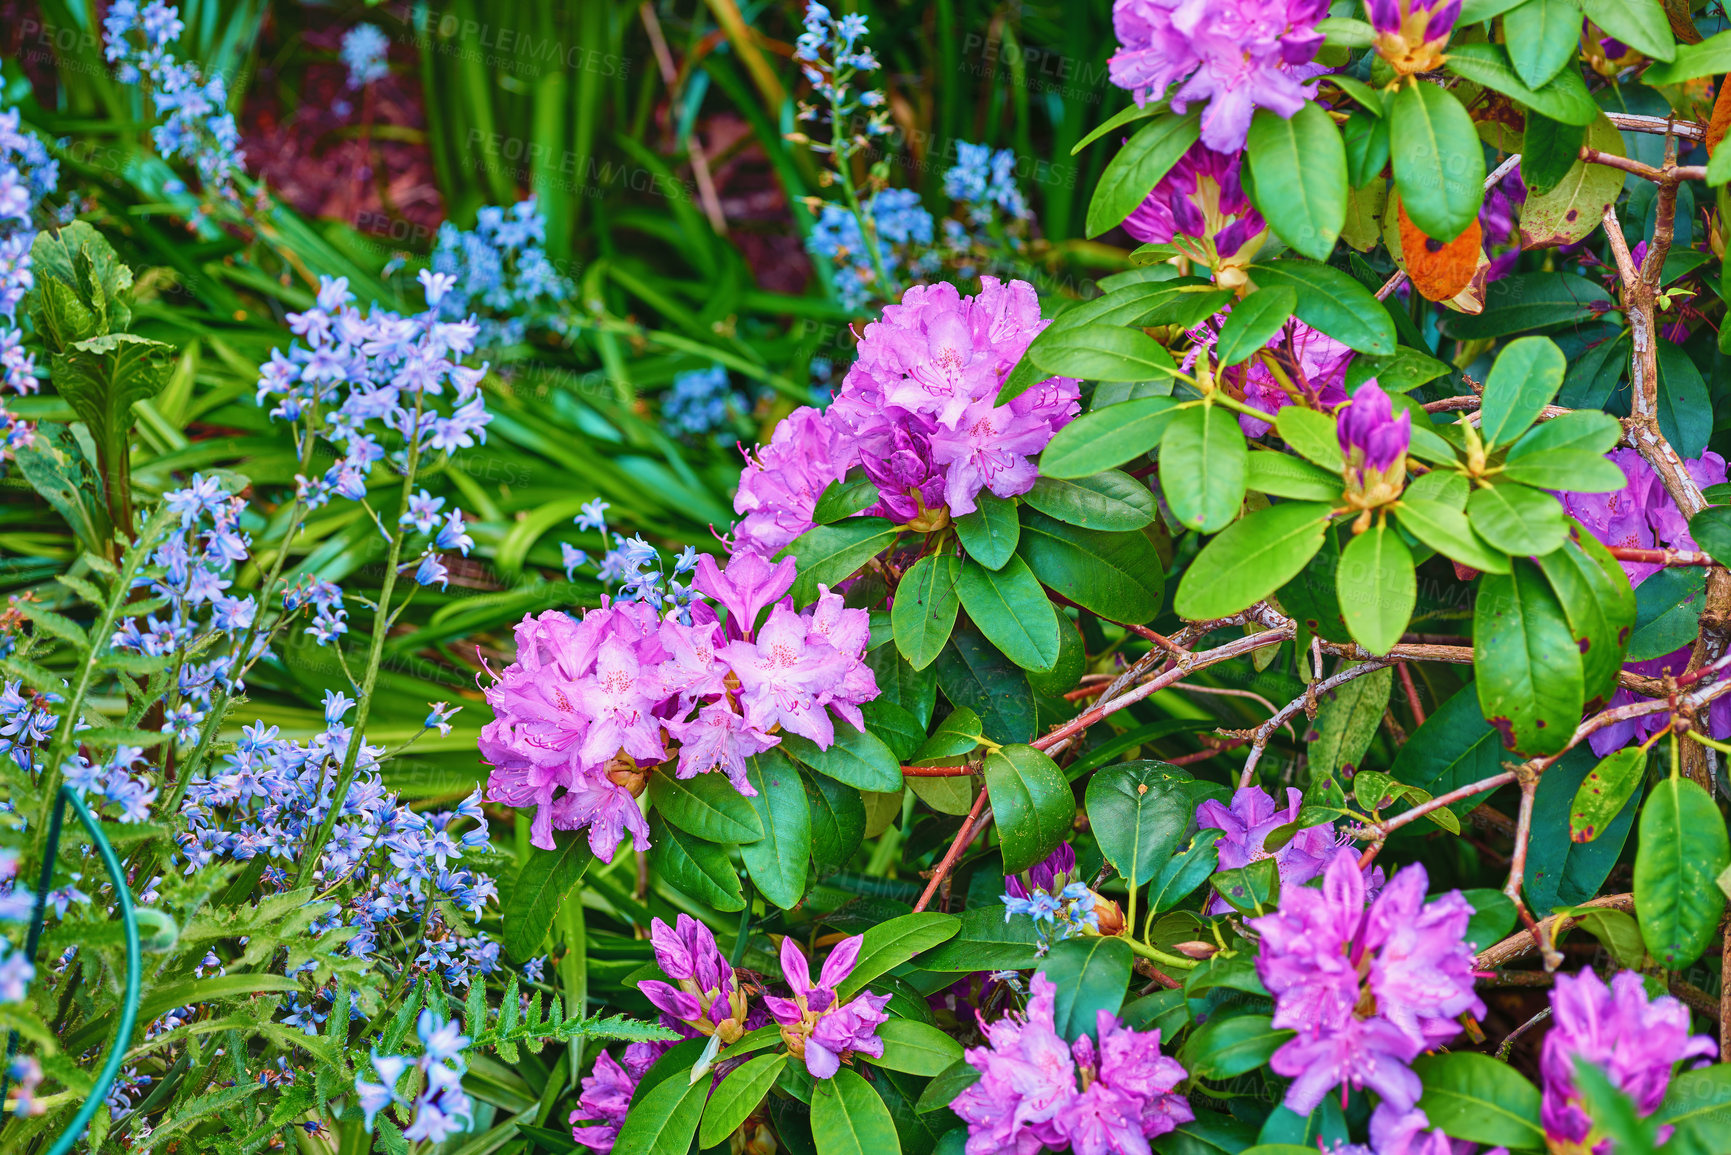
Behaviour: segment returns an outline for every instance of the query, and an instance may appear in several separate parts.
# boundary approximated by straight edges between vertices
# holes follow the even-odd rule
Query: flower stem
[[[1122,939],[1135,954],[1168,967],[1183,970],[1195,969],[1199,965],[1198,961],[1182,956],[1170,954],[1142,943],[1128,935],[1123,935]]]

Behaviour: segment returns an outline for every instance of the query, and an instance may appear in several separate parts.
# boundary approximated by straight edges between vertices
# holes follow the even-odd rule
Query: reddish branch
[[[1626,547],[1607,547],[1611,555],[1618,560],[1672,567],[1703,567],[1717,564],[1711,556],[1702,552],[1652,548]]]
[[[928,884],[913,909],[916,913],[924,911],[972,839],[976,823],[980,822],[988,796],[986,790],[982,789],[965,819],[957,836],[941,861],[933,871]]]

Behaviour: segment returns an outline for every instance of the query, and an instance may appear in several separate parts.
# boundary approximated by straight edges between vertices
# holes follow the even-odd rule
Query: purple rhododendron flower
[[[1329,13],[1325,0],[1115,0],[1114,26],[1121,48],[1108,60],[1111,82],[1132,91],[1139,105],[1169,96],[1173,110],[1183,113],[1191,103],[1205,102],[1200,139],[1211,148],[1229,154],[1243,150],[1254,109],[1265,108],[1290,119],[1315,92],[1314,78],[1327,70],[1312,62],[1325,37],[1314,26]]]
[[[574,1141],[604,1154],[611,1152],[629,1109],[631,1098],[639,1081],[654,1063],[672,1044],[663,1042],[632,1044],[626,1048],[623,1066],[604,1050],[597,1055],[591,1074],[581,1081],[578,1107],[568,1117]]]
[[[1355,858],[1342,854],[1328,864],[1321,888],[1299,887],[1282,891],[1279,911],[1248,921],[1260,933],[1257,972],[1275,1000],[1274,1027],[1299,1032],[1273,1054],[1271,1069],[1294,1079],[1284,1101],[1288,1109],[1307,1116],[1334,1086],[1368,1087],[1403,1111],[1413,1107],[1423,1088],[1407,1065],[1420,1053],[1452,1039],[1461,1029],[1456,1017],[1467,1010],[1482,1017],[1485,1009],[1473,989],[1473,951],[1462,939],[1473,909],[1456,890],[1425,903],[1427,875],[1419,863],[1401,869],[1367,908],[1367,886]]]
[[[639,991],[662,1012],[661,1023],[687,1037],[718,1035],[724,1044],[736,1041],[743,1033],[767,1022],[767,1014],[760,1008],[748,1010],[747,997],[708,926],[687,915],[679,914],[673,928],[657,917],[651,921],[651,940],[659,967],[674,983],[647,979],[638,984]]]
[[[954,1100],[951,1108],[968,1124],[967,1155],[1034,1155],[1043,1148],[1074,1151],[1082,1155],[1145,1155],[1151,1139],[1195,1118],[1185,1098],[1173,1090],[1188,1074],[1176,1060],[1160,1053],[1160,1030],[1141,1032],[1124,1027],[1110,1011],[1099,1010],[1096,1021],[1097,1039],[1084,1034],[1068,1045],[1054,1029],[1055,985],[1041,972],[1033,976],[1025,1015],[1010,1014],[989,1024],[982,1023],[988,1046],[967,1049],[965,1058],[982,1076]]]
[[[1243,191],[1240,176],[1241,154],[1220,153],[1199,142],[1193,145],[1122,224],[1126,232],[1143,243],[1173,244],[1194,262],[1212,270],[1222,287],[1235,288],[1246,280],[1243,269],[1256,255],[1267,235],[1267,225]]]
[[[1377,1107],[1370,1120],[1371,1148],[1358,1148],[1367,1155],[1471,1155],[1478,1150],[1477,1144],[1459,1140],[1452,1140],[1440,1130],[1431,1130],[1429,1117],[1420,1109],[1402,1110],[1386,1102]],[[1497,1147],[1486,1151],[1483,1155],[1508,1155],[1507,1148]]]
[[[1689,1034],[1690,1011],[1671,996],[1649,997],[1640,973],[1625,969],[1614,976],[1609,988],[1589,969],[1574,975],[1558,974],[1551,996],[1553,1020],[1542,1047],[1543,1098],[1540,1116],[1550,1140],[1580,1145],[1593,1130],[1592,1121],[1577,1098],[1573,1081],[1575,1059],[1585,1059],[1597,1066],[1617,1089],[1630,1097],[1639,1116],[1649,1116],[1662,1102],[1675,1064],[1690,1059],[1713,1059],[1718,1048],[1710,1036]],[[1662,1127],[1658,1142],[1663,1143],[1672,1128]]]
[[[857,447],[847,435],[815,408],[806,407],[795,410],[778,424],[768,444],[748,456],[740,477],[733,507],[742,517],[732,534],[735,552],[755,552],[769,558],[814,525],[810,517],[822,492],[831,483],[842,479],[859,460]]]
[[[1296,821],[1304,803],[1301,790],[1287,789],[1288,806],[1279,810],[1273,798],[1260,785],[1237,789],[1229,807],[1213,799],[1204,800],[1196,809],[1198,827],[1222,830],[1223,834],[1215,841],[1219,870],[1235,869],[1272,856],[1263,848],[1267,838],[1275,829]],[[1351,850],[1337,847],[1332,822],[1302,828],[1272,855],[1276,862],[1282,890],[1301,885],[1318,876],[1338,853],[1355,854]],[[1217,894],[1207,903],[1206,914],[1226,914],[1233,908]]]
[[[628,830],[638,851],[648,848],[648,827],[637,801],[654,767],[674,757],[668,740],[677,742],[677,777],[721,770],[742,794],[753,795],[745,760],[780,743],[779,729],[791,730],[827,748],[835,736],[831,713],[862,730],[861,704],[877,696],[875,677],[863,658],[869,639],[869,616],[822,587],[818,604],[801,614],[784,601],[773,609],[761,630],[751,631],[751,618],[791,584],[793,562],[773,566],[747,551],[719,570],[708,558],[698,561],[698,583],[728,606],[731,641],[725,641],[713,605],[692,601],[688,624],[676,611],[663,619],[648,603],[608,601],[578,619],[554,610],[526,619],[516,627],[517,658],[485,692],[496,717],[482,728],[479,751],[492,768],[488,788],[491,799],[516,807],[535,807],[531,844],[552,850],[552,830],[587,828],[593,852],[607,862]]]
[[[1387,394],[1373,381],[1367,381],[1354,392],[1349,402],[1339,413],[1338,438],[1342,453],[1351,469],[1362,479],[1371,471],[1385,472],[1402,461],[1410,443],[1411,431],[1411,414],[1404,410],[1397,416],[1393,413],[1393,405]]]
[[[1028,492],[1038,474],[1032,459],[1078,412],[1079,383],[1069,378],[1047,378],[1002,406],[995,403],[998,390],[1031,341],[1045,326],[1032,285],[982,276],[980,294],[963,298],[950,283],[913,287],[864,329],[855,361],[826,416],[851,436],[866,474],[879,488],[883,501],[869,512],[916,525],[946,507],[951,517],[973,512],[981,489],[1005,498]]]
[[[1680,550],[1694,550],[1698,548],[1688,530],[1687,521],[1670,498],[1658,476],[1635,449],[1614,449],[1606,456],[1621,469],[1628,481],[1623,489],[1598,495],[1563,491],[1556,494],[1570,516],[1607,546],[1647,548],[1667,547]],[[1690,476],[1703,488],[1727,481],[1726,460],[1709,449],[1698,459],[1685,459],[1683,463]],[[1635,587],[1663,567],[1646,563],[1623,561],[1622,566]]]
[[[1344,385],[1346,371],[1355,353],[1349,346],[1293,318],[1265,347],[1268,354],[1279,366],[1286,383],[1271,370],[1260,355],[1228,370],[1228,380],[1238,382],[1249,405],[1271,415],[1292,404],[1331,414],[1348,400]],[[1241,430],[1249,437],[1259,437],[1270,431],[1270,422],[1242,413],[1239,417]],[[1217,339],[1216,327],[1231,310],[1217,316],[1213,327],[1206,325],[1190,333],[1200,347],[1212,347]]]
[[[1454,29],[1461,7],[1461,0],[1366,0],[1367,13],[1375,33],[1374,43],[1380,55],[1401,75],[1430,71],[1440,66],[1444,58],[1442,51]]]
[[[885,1043],[876,1034],[878,1025],[889,1020],[883,1009],[891,997],[863,992],[841,1005],[836,989],[855,969],[864,936],[853,936],[838,943],[827,957],[816,985],[812,982],[807,958],[791,936],[782,938],[780,961],[793,997],[765,996],[765,1002],[793,1056],[802,1059],[813,1078],[830,1079],[855,1051],[882,1058]]]

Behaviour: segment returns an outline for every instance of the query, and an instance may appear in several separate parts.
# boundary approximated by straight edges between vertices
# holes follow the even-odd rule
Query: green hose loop
[[[102,1106],[122,1064],[134,1032],[139,1007],[142,970],[140,935],[130,890],[118,856],[85,803],[69,786],[61,785],[51,814],[40,883],[34,898],[33,916],[27,943],[27,957],[34,959],[45,921],[46,901],[58,848],[65,806],[70,802],[100,854],[114,890],[124,928],[127,956],[125,992],[117,1028],[98,1078],[66,1131],[55,1142],[45,1155],[66,1155],[83,1135],[96,1111]],[[9,1061],[16,1049],[18,1034],[12,1032],[7,1051]]]

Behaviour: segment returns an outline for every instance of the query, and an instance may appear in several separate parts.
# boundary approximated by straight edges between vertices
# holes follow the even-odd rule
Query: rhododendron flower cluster
[[[679,914],[673,927],[658,918],[651,920],[651,940],[659,967],[676,985],[655,979],[639,983],[639,991],[662,1012],[661,1023],[684,1037],[719,1036],[724,1044],[736,1041],[742,1034],[766,1023],[768,1016],[762,1008],[748,1008],[747,996],[708,927],[687,915]]]
[[[1640,973],[1625,969],[1614,976],[1609,988],[1589,969],[1575,975],[1558,975],[1551,996],[1553,1020],[1540,1053],[1543,1090],[1541,1117],[1549,1139],[1588,1148],[1593,1125],[1574,1086],[1575,1061],[1583,1059],[1598,1067],[1618,1090],[1630,1097],[1639,1116],[1652,1115],[1663,1099],[1676,1063],[1716,1057],[1717,1047],[1709,1036],[1689,1034],[1690,1011],[1672,996],[1649,997]],[[1661,1128],[1660,1144],[1670,1135],[1671,1127]]]
[[[1355,853],[1337,845],[1332,822],[1301,828],[1271,855],[1265,848],[1266,838],[1277,829],[1296,822],[1303,805],[1303,792],[1293,788],[1287,790],[1288,805],[1278,809],[1272,796],[1259,785],[1237,789],[1229,806],[1209,798],[1197,805],[1196,818],[1199,828],[1223,831],[1215,843],[1220,871],[1239,868],[1272,856],[1276,862],[1282,891],[1301,885],[1318,876],[1338,853]],[[1206,906],[1206,914],[1226,914],[1233,908],[1216,893]]]
[[[1312,80],[1326,70],[1312,62],[1325,37],[1315,25],[1328,14],[1327,0],[1231,0],[1223,4],[1208,0],[1115,0],[1114,25],[1120,46],[1109,62],[1111,82],[1132,91],[1139,105],[1166,97],[1175,111],[1184,113],[1192,103],[1206,102],[1201,119],[1201,142],[1222,153],[1242,150],[1255,108],[1265,108],[1290,119],[1316,91]]]
[[[1261,936],[1256,970],[1275,1001],[1274,1027],[1299,1032],[1275,1052],[1270,1065],[1276,1073],[1294,1078],[1284,1104],[1299,1115],[1308,1115],[1334,1086],[1368,1087],[1399,1110],[1412,1109],[1422,1092],[1420,1081],[1407,1065],[1422,1052],[1452,1040],[1461,1028],[1455,1017],[1468,1010],[1481,1017],[1485,1009],[1473,990],[1473,950],[1462,940],[1473,909],[1456,890],[1425,903],[1427,876],[1421,864],[1400,869],[1367,908],[1367,885],[1354,856],[1342,853],[1327,866],[1320,889],[1302,886],[1283,891],[1278,911],[1248,921]]]
[[[1248,405],[1275,416],[1284,408],[1294,404],[1330,414],[1349,400],[1344,386],[1346,371],[1355,353],[1349,346],[1293,318],[1283,327],[1256,357],[1225,370],[1224,379],[1240,388]],[[1216,316],[1213,328],[1205,325],[1190,334],[1200,348],[1213,349],[1219,325],[1231,311]],[[1239,414],[1240,429],[1251,438],[1267,434],[1273,426],[1258,416]],[[1187,367],[1201,354],[1194,347],[1187,359]]]
[[[1171,244],[1198,266],[1209,269],[1222,287],[1235,288],[1246,282],[1244,268],[1253,260],[1267,236],[1267,225],[1243,190],[1240,174],[1243,154],[1218,152],[1201,143],[1193,145],[1122,224],[1125,231],[1143,243]]]
[[[1596,494],[1561,492],[1557,494],[1568,514],[1606,546],[1694,550],[1698,548],[1688,529],[1688,521],[1668,495],[1657,472],[1633,449],[1614,449],[1606,456],[1622,470],[1628,482],[1622,490]],[[1703,488],[1727,481],[1727,462],[1717,453],[1708,449],[1700,458],[1683,460],[1688,474]],[[1658,565],[1625,560],[1620,563],[1635,587],[1664,567]]]
[[[837,943],[825,961],[816,984],[812,983],[808,958],[791,936],[782,938],[779,960],[792,997],[765,996],[765,1003],[793,1057],[804,1061],[807,1071],[813,1078],[830,1079],[855,1052],[882,1058],[885,1044],[877,1035],[877,1027],[890,1017],[883,1012],[891,997],[863,991],[843,1004],[837,989],[856,968],[864,936],[854,936]]]
[[[734,508],[745,516],[736,530],[735,547],[772,553],[812,526],[811,511],[824,488],[858,464],[880,491],[881,501],[867,512],[924,530],[942,527],[949,517],[973,512],[982,489],[1005,498],[1028,492],[1038,474],[1033,459],[1078,412],[1079,383],[1069,378],[1048,378],[1002,406],[996,403],[997,392],[1034,337],[1046,326],[1032,285],[983,276],[981,293],[965,298],[949,283],[913,287],[864,329],[856,360],[828,411],[796,410],[742,474]]]
[[[741,553],[722,571],[709,556],[698,561],[694,586],[728,611],[725,629],[714,604],[692,601],[687,622],[676,609],[664,617],[648,603],[607,600],[578,619],[557,610],[526,618],[516,628],[517,658],[485,693],[497,716],[483,728],[479,750],[490,765],[489,794],[497,802],[536,809],[531,843],[551,850],[553,829],[588,829],[591,848],[606,862],[628,829],[638,850],[648,849],[648,827],[637,802],[654,767],[676,757],[679,778],[720,769],[744,795],[755,794],[746,776],[746,759],[779,744],[782,730],[802,735],[826,749],[835,740],[831,711],[857,729],[865,728],[859,706],[878,694],[874,676],[862,660],[870,632],[867,612],[843,608],[841,597],[823,587],[817,604],[801,614],[783,597],[796,576],[791,559],[772,565],[754,553]]]
[[[1161,1031],[1136,1031],[1121,1025],[1109,1010],[1098,1011],[1095,1037],[1084,1033],[1068,1045],[1054,1030],[1056,988],[1043,972],[1034,974],[1025,1015],[1011,1014],[983,1026],[988,1046],[967,1049],[965,1059],[982,1077],[953,1100],[952,1109],[968,1124],[967,1155],[1073,1150],[1084,1155],[1138,1155],[1149,1150],[1147,1141],[1195,1118],[1185,1098],[1173,1090],[1188,1074],[1176,1060],[1160,1053]]]
[[[1378,52],[1398,74],[1405,75],[1430,71],[1440,67],[1445,58],[1442,52],[1453,30],[1461,9],[1461,0],[1367,0],[1367,12],[1376,34],[1374,43]]]

